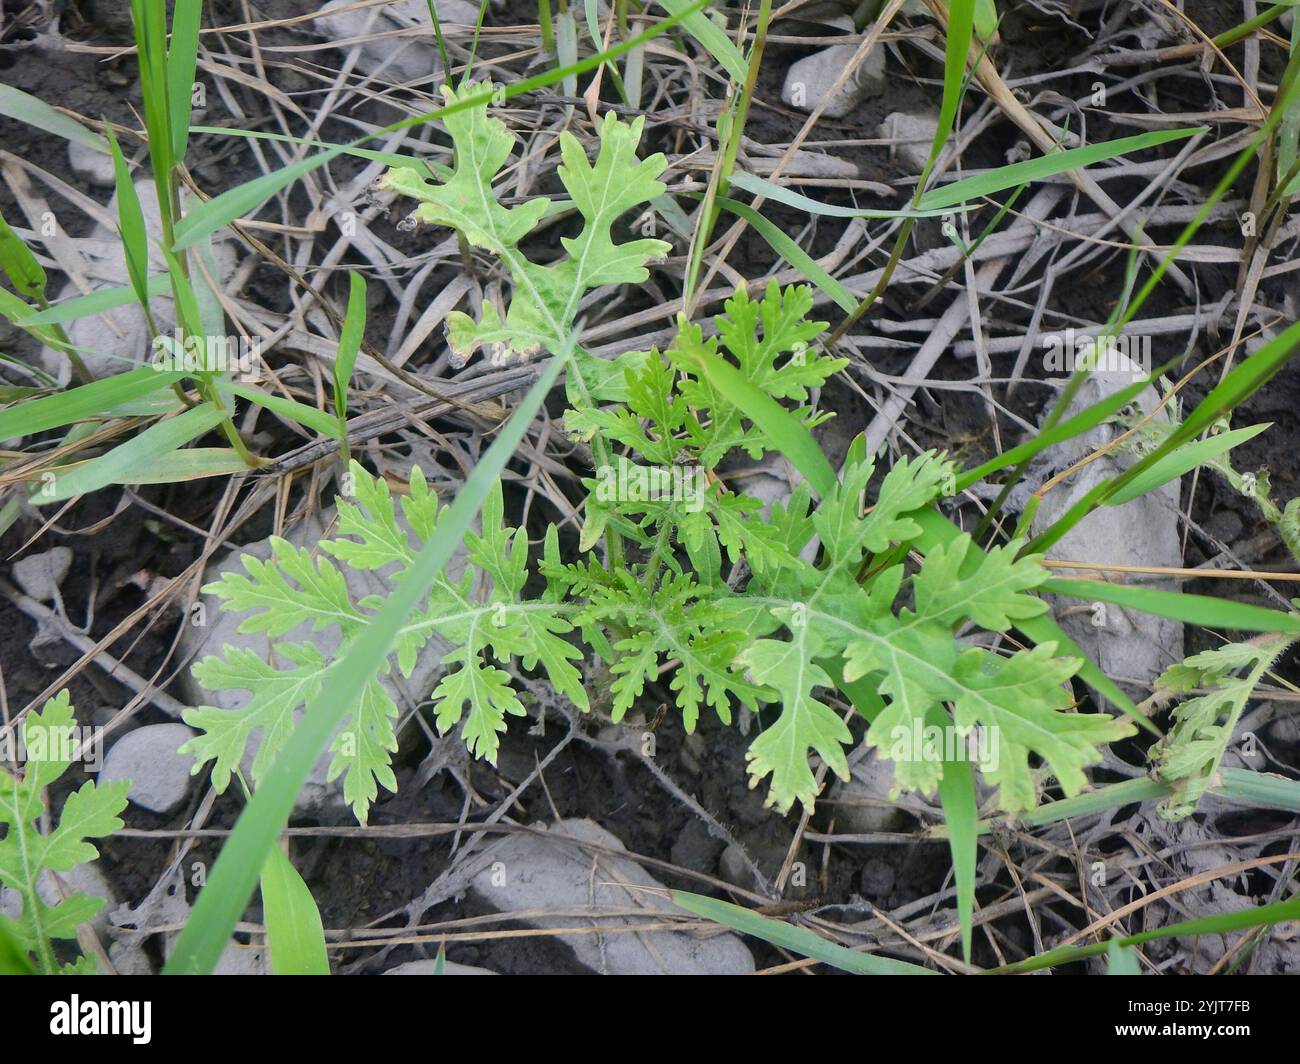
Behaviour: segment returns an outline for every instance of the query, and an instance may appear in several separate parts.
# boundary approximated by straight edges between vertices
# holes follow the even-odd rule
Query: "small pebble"
[[[193,757],[177,754],[177,750],[196,734],[183,724],[174,723],[147,726],[136,729],[117,741],[107,753],[100,776],[102,782],[125,779],[132,781],[128,798],[132,803],[156,813],[164,814],[172,811],[185,799],[192,781]]]
[[[58,546],[44,552],[23,557],[14,562],[11,569],[14,582],[31,598],[43,603],[52,601],[58,596],[58,589],[70,569],[73,556],[71,549],[64,546]]]

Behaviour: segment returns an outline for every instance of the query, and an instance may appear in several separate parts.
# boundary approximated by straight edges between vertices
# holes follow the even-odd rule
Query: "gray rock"
[[[1181,567],[1182,553],[1178,531],[1179,479],[1160,488],[1119,506],[1097,508],[1045,552],[1052,559],[1132,566]],[[1148,684],[1168,666],[1183,659],[1182,623],[1102,603],[1090,608],[1074,599],[1057,599],[1053,609],[1062,628],[1107,675],[1118,682],[1140,686]],[[1046,530],[1098,484],[1117,475],[1136,460],[1132,455],[1115,453],[1096,459],[1045,495],[1031,525],[1034,535]],[[1134,381],[1133,371],[1093,371],[1065,416],[1072,416]],[[1062,469],[1109,442],[1118,429],[1104,424],[1047,452],[1052,467]],[[1150,411],[1159,401],[1154,391],[1149,389],[1138,397],[1137,406]],[[1141,586],[1170,591],[1180,590],[1174,581],[1144,580]],[[1108,575],[1090,570],[1072,570],[1070,578]]]
[[[133,36],[133,23],[130,5],[119,0],[92,0],[91,8],[95,26],[100,30],[115,38],[130,40]]]
[[[69,164],[73,173],[89,181],[96,186],[111,187],[115,184],[115,170],[112,156],[80,142],[73,141],[69,143]]]
[[[870,834],[901,831],[910,821],[910,817],[889,797],[894,783],[893,763],[873,754],[852,764],[849,781],[834,781],[829,796],[833,803],[836,834]]]
[[[565,836],[620,851],[625,849],[619,839],[590,820],[563,820],[549,829],[550,838],[531,835],[511,836],[490,851],[490,864],[474,877],[471,889],[500,912],[597,910],[592,922],[604,927],[633,928],[648,921],[612,913],[631,908],[642,908],[651,923],[661,913],[680,912],[663,894],[664,887],[631,859],[594,853],[572,842],[562,841]],[[605,936],[589,934],[559,936],[585,966],[603,974],[745,974],[754,971],[753,959],[743,941],[729,933],[701,938],[684,931],[649,931],[639,934],[629,930]],[[523,915],[519,921],[538,928],[576,926],[585,921],[569,915],[553,918]]]
[[[194,758],[176,752],[196,734],[180,722],[141,727],[128,733],[116,742],[107,753],[100,777],[101,781],[129,780],[131,785],[128,797],[132,803],[159,814],[169,813],[183,802],[193,781],[192,772]]]
[[[418,960],[400,964],[381,973],[386,976],[402,976],[409,975],[426,976],[436,974],[437,960]],[[444,975],[480,975],[493,976],[499,973],[484,968],[460,964],[453,962],[445,962],[443,971]]]
[[[754,884],[754,877],[750,870],[743,853],[737,845],[727,845],[719,859],[719,872],[722,878],[728,882],[750,889]]]
[[[147,976],[154,974],[154,969],[144,950],[130,943],[120,941],[111,943],[108,949],[108,957],[118,975]]]
[[[892,112],[878,127],[879,136],[891,142],[891,149],[907,171],[918,174],[923,170],[928,159],[938,125],[937,116],[929,113],[913,114],[902,112]]]
[[[263,975],[270,974],[269,958],[263,948],[251,947],[232,942],[223,952],[212,974],[217,975]]]
[[[14,581],[22,591],[35,600],[45,603],[53,601],[58,597],[58,589],[68,573],[73,557],[71,549],[64,546],[57,546],[43,552],[22,557],[12,564],[11,570]]]
[[[835,45],[796,61],[788,70],[782,90],[782,102],[810,113],[819,106],[858,50],[858,45]],[[827,102],[822,114],[829,118],[841,118],[851,114],[862,100],[881,91],[884,85],[885,73],[885,49],[878,42]]]
[[[343,46],[347,41],[356,40],[357,68],[363,74],[394,82],[430,82],[440,76],[440,63],[434,28],[429,13],[427,0],[398,0],[376,7],[357,8],[355,0],[333,0],[324,6],[315,24],[324,35]],[[478,7],[467,0],[437,0],[435,7],[441,25],[474,26],[478,19]],[[397,35],[400,31],[421,28],[427,31],[427,35]]]

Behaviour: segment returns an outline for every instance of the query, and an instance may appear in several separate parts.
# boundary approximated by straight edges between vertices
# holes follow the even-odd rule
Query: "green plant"
[[[890,736],[929,725],[931,712],[950,702],[958,730],[984,729],[995,745],[983,768],[1009,813],[1033,807],[1042,783],[1029,758],[1040,756],[1069,795],[1079,791],[1098,745],[1132,732],[1131,725],[1105,715],[1074,712],[1067,683],[1080,662],[1056,657],[1051,643],[1006,654],[972,644],[964,626],[999,632],[1046,610],[1031,592],[1049,576],[1035,556],[1016,558],[1019,542],[972,554],[969,536],[932,551],[915,573],[898,560],[922,530],[911,515],[953,489],[955,467],[935,453],[899,462],[876,483],[874,462],[854,449],[835,489],[815,507],[805,486],[763,519],[760,502],[727,488],[723,463],[738,451],[757,457],[773,445],[697,367],[699,359],[725,356],[748,383],[795,404],[804,424],[817,423],[808,394],[842,365],[806,349],[824,325],[806,321],[810,292],[771,287],[761,301],[736,293],[712,340],[685,321],[669,351],[628,360],[624,403],[572,411],[568,423],[584,436],[600,436],[621,451],[589,481],[584,561],[562,563],[557,529],[548,529],[539,567],[545,590],[530,597],[527,539],[504,523],[500,486],[487,497],[481,533],[467,537],[470,567],[457,583],[439,576],[398,640],[393,657],[404,675],[434,631],[453,643],[448,672],[431,697],[440,732],[459,725],[470,752],[493,761],[507,716],[525,712],[506,668],[541,668],[555,689],[584,711],[591,703],[575,662],[583,655],[569,638],[575,629],[609,672],[608,712],[620,720],[646,688],[664,674],[689,732],[705,707],[729,723],[734,707],[778,706],[747,755],[754,783],[771,776],[769,802],[780,810],[813,803],[818,788],[807,757],[810,750],[843,777],[851,731],[827,701],[833,670],[849,681],[867,677],[886,702],[867,739],[895,761],[898,788],[935,792],[943,762],[896,755]],[[253,698],[239,711],[199,708],[185,718],[202,732],[186,749],[214,766],[214,784],[224,790],[254,728],[263,729],[253,777],[261,777],[292,729],[295,709],[328,681],[333,668],[312,645],[277,642],[280,669],[243,650],[200,662],[195,674],[207,687],[251,690]],[[252,613],[242,627],[277,637],[302,623],[339,626],[346,642],[365,629],[378,600],[352,603],[336,564],[277,539],[269,562],[245,557],[245,574],[228,574],[208,587],[228,610]],[[325,553],[358,570],[398,566],[397,582],[423,542],[439,527],[439,504],[417,470],[399,508],[384,482],[354,465],[355,498],[340,501],[339,536],[322,544]],[[343,774],[345,795],[362,820],[380,784],[392,790],[393,704],[375,679],[335,743],[331,775]],[[595,548],[614,532],[630,554],[617,566]],[[862,510],[869,486],[876,490],[874,505]]]
[[[843,365],[808,346],[825,327],[805,319],[812,303],[808,290],[770,288],[759,301],[738,290],[711,339],[686,319],[666,352],[630,352],[607,364],[577,348],[568,357],[569,431],[592,446],[597,477],[587,480],[581,562],[562,562],[557,529],[548,529],[531,596],[527,540],[506,524],[499,487],[489,494],[482,533],[468,538],[470,567],[459,583],[438,577],[394,645],[394,665],[405,674],[434,630],[454,644],[432,702],[441,732],[458,725],[471,752],[492,760],[507,717],[525,712],[510,673],[540,667],[553,687],[581,710],[594,704],[619,720],[662,674],[690,731],[705,707],[729,723],[734,708],[773,705],[747,755],[752,781],[770,778],[769,802],[780,810],[813,803],[818,789],[809,751],[842,776],[852,731],[828,701],[833,689],[866,693],[856,706],[870,721],[866,741],[896,761],[896,788],[934,793],[943,781],[946,759],[896,752],[897,739],[940,724],[991,743],[979,765],[1009,814],[1033,809],[1049,776],[1070,796],[1081,790],[1100,746],[1132,732],[1130,722],[1076,710],[1069,681],[1082,667],[1034,594],[1049,575],[1021,539],[979,550],[968,535],[934,536],[924,528],[936,500],[957,490],[958,469],[934,452],[899,462],[877,480],[874,461],[855,445],[839,473],[809,475],[820,500],[804,484],[763,518],[759,502],[727,487],[727,459],[803,449],[825,464],[806,430],[818,423],[811,394]],[[520,245],[552,205],[542,198],[509,209],[498,203],[490,185],[511,154],[512,137],[488,112],[485,86],[444,89],[450,105],[481,99],[480,105],[448,118],[457,168],[439,185],[406,168],[389,172],[384,185],[418,199],[417,220],[451,226],[506,267],[515,289],[504,315],[489,303],[477,323],[464,314],[448,319],[453,349],[464,359],[483,347],[496,360],[565,349],[583,293],[601,284],[635,283],[666,245],[654,240],[614,241],[615,220],[659,195],[660,158],[636,159],[641,125],[606,116],[594,164],[572,137],[564,139],[561,175],[582,225],[558,262],[540,265]],[[328,681],[332,667],[311,644],[279,644],[280,669],[240,651],[199,663],[196,674],[210,688],[245,688],[254,696],[241,711],[198,708],[186,718],[202,732],[189,747],[224,789],[254,729],[264,732],[253,779],[262,777],[293,728],[295,711]],[[340,627],[345,643],[364,631],[381,600],[352,603],[336,564],[277,541],[270,562],[245,559],[246,575],[228,574],[209,587],[229,610],[252,613],[243,627],[278,637],[302,622]],[[340,501],[340,535],[322,549],[355,569],[406,568],[438,525],[438,503],[418,473],[399,509],[383,484],[354,465],[355,498]],[[394,705],[373,677],[348,724],[334,740],[331,775],[344,775],[344,794],[362,820],[381,785],[391,789]],[[1147,459],[1147,488],[1182,471],[1152,464],[1192,435],[1200,410]],[[574,632],[608,674],[608,693],[592,700],[584,686]],[[1038,645],[1011,651],[984,635],[1023,629]],[[1264,371],[1244,364],[1224,385],[1238,395],[1237,375],[1259,381]],[[776,413],[759,416],[748,397],[760,396]],[[913,547],[925,556],[913,570],[903,562]]]
[[[206,663],[217,683],[252,678],[258,683],[246,715],[210,726],[201,739],[220,773],[234,771],[250,731],[263,727],[271,740],[254,773],[259,789],[230,844],[175,961],[176,970],[200,969],[237,918],[243,884],[284,872],[266,853],[311,759],[351,710],[354,717],[335,738],[335,769],[360,817],[391,776],[392,712],[374,678],[396,637],[395,665],[436,626],[457,643],[436,698],[440,728],[461,724],[472,750],[490,755],[508,716],[522,711],[518,674],[536,667],[581,709],[587,696],[576,665],[585,651],[604,659],[589,675],[596,706],[621,715],[663,675],[690,728],[705,707],[725,718],[737,704],[760,712],[763,731],[750,754],[755,782],[770,775],[773,805],[810,802],[819,784],[806,759],[811,748],[839,772],[850,733],[832,705],[837,689],[868,719],[876,746],[903,722],[946,721],[1001,736],[995,781],[1004,810],[1031,805],[1050,774],[1071,794],[1098,745],[1130,729],[1103,715],[1070,712],[1073,672],[1107,695],[1095,666],[1077,660],[1033,597],[1047,577],[1023,539],[982,548],[946,528],[934,503],[968,478],[934,453],[904,462],[880,478],[859,448],[837,472],[816,452],[829,478],[808,473],[814,393],[836,366],[800,344],[768,343],[783,307],[809,303],[800,290],[737,295],[721,324],[732,332],[716,345],[686,321],[667,352],[634,352],[605,364],[572,345],[581,299],[593,288],[630,279],[583,272],[610,251],[639,280],[655,240],[616,245],[593,196],[582,205],[582,182],[608,162],[605,184],[635,198],[607,219],[663,195],[653,158],[631,179],[638,130],[607,119],[595,167],[571,138],[565,142],[565,179],[583,226],[560,263],[536,264],[518,246],[533,225],[567,205],[536,200],[507,212],[490,192],[493,171],[471,173],[464,163],[498,136],[472,86],[450,96],[450,106],[401,124],[464,117],[453,181],[439,184],[417,163],[401,189],[424,201],[424,220],[449,225],[502,262],[516,286],[510,305],[454,321],[453,346],[462,359],[484,346],[498,359],[549,350],[568,372],[569,429],[595,452],[577,564],[562,563],[558,533],[549,532],[538,562],[522,533],[504,525],[504,498],[491,494],[482,534],[470,543],[476,592],[457,614],[447,603],[464,590],[435,575],[491,480],[476,476],[446,511],[423,489],[424,531],[409,539],[399,520],[416,491],[400,507],[356,466],[355,528],[326,546],[344,565],[365,567],[386,555],[406,570],[390,597],[311,616],[345,628],[344,660],[313,684],[311,647],[285,648],[285,685],[254,669]],[[163,444],[178,448],[220,423],[236,395],[264,404],[346,444],[347,385],[362,326],[351,305],[335,368],[333,415],[226,385],[170,428],[69,485],[81,489],[137,478]],[[179,256],[308,170],[355,146],[326,145],[327,151],[195,207],[168,236],[168,276],[144,279],[148,293],[170,284],[182,316],[194,307]],[[230,609],[241,596],[260,624],[311,581],[311,594],[337,595],[333,562],[277,555],[269,570],[244,577],[250,586],[215,588]],[[976,821],[972,778],[933,758],[927,767],[900,763],[899,785],[940,790],[953,839],[959,898],[968,898]],[[1048,155],[1029,170],[1012,167],[926,193],[923,177],[909,217],[1120,153],[1116,143]],[[733,458],[782,452],[812,483],[764,518],[756,501],[729,489]],[[966,79],[969,9],[985,19],[992,4],[955,0],[954,12],[936,154],[950,132]],[[847,310],[857,302],[751,208],[720,197],[715,204],[740,214]],[[699,471],[701,489],[689,499],[630,497],[624,487],[679,468]],[[113,381],[103,393],[57,396],[27,423],[92,408],[92,398],[172,384],[154,379]],[[730,174],[742,122],[723,128],[717,182],[764,195],[780,187]],[[743,391],[730,390],[722,367],[759,397],[776,396],[797,410],[768,423]],[[701,4],[664,4],[717,57]],[[509,87],[508,96],[610,61],[616,50]],[[1115,504],[1169,467],[1159,462],[1088,505]],[[319,919],[287,925],[311,933],[303,965],[320,968]],[[949,602],[954,576],[988,588],[962,603]],[[540,388],[506,429],[520,433],[546,390]],[[495,215],[527,224],[513,241],[501,242]],[[430,588],[421,610],[443,597],[436,619],[404,616]],[[1037,646],[1007,654],[1013,625]],[[461,176],[479,202],[458,202],[450,189]],[[716,214],[708,205],[694,245],[704,245]],[[757,71],[721,36],[740,63],[739,85]],[[1008,681],[1017,686],[1012,702],[989,694]],[[492,224],[470,239],[479,207]],[[45,328],[73,310],[65,306],[40,321]],[[1171,458],[1191,436],[1167,440]],[[1048,446],[1055,422],[1032,447]],[[876,499],[865,512],[854,492]],[[619,162],[618,137],[632,145]],[[821,326],[795,322],[815,338]]]
[[[27,752],[26,769],[20,777],[0,768],[0,822],[7,827],[0,844],[0,884],[16,892],[22,905],[17,917],[0,916],[0,936],[7,937],[41,974],[69,973],[94,974],[94,959],[86,955],[68,964],[58,961],[55,942],[76,939],[78,928],[92,919],[104,902],[75,892],[50,905],[42,896],[41,881],[48,873],[66,872],[96,859],[99,853],[88,840],[107,837],[124,826],[118,815],[126,805],[129,780],[97,785],[89,780],[65,799],[57,826],[41,831],[46,812],[45,790],[63,776],[72,763],[68,748],[75,720],[66,690],[47,702],[40,713],[32,713],[23,720],[23,749]]]
[[[1246,703],[1263,675],[1295,641],[1296,636],[1266,634],[1247,642],[1232,643],[1191,656],[1166,670],[1159,679],[1154,699],[1160,700],[1198,690],[1203,692],[1174,706],[1172,727],[1154,752],[1154,776],[1172,786],[1172,792],[1159,806],[1161,813],[1171,819],[1182,819],[1194,811],[1205,792],[1218,782],[1220,764]]]

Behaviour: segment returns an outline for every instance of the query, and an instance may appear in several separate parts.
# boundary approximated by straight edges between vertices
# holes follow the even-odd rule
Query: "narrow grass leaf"
[[[1283,612],[1222,598],[1111,583],[1101,580],[1054,578],[1041,585],[1044,591],[1092,601],[1101,601],[1204,627],[1260,632],[1300,633],[1300,614]]]
[[[1112,976],[1136,976],[1140,974],[1136,951],[1130,948],[1119,945],[1114,939],[1108,943],[1107,956],[1107,969],[1106,974]]]
[[[671,900],[682,909],[742,933],[851,973],[861,975],[935,975],[939,973],[914,964],[855,951],[831,942],[810,930],[766,917],[737,905],[685,891],[673,890],[670,894]]]
[[[1240,429],[1223,432],[1186,445],[1172,452],[1150,466],[1121,489],[1108,497],[1104,503],[1108,506],[1117,506],[1146,494],[1194,469],[1199,467],[1253,438],[1271,426],[1270,422]]]
[[[162,459],[167,455],[214,428],[226,417],[225,412],[210,404],[203,404],[173,418],[160,422],[105,454],[86,461],[50,470],[55,479],[47,486],[38,487],[29,500],[34,504],[43,505],[68,499],[97,490],[112,484],[127,484],[143,482]]]
[[[364,334],[367,311],[365,278],[359,273],[351,271],[349,275],[350,286],[348,304],[333,367],[334,399],[336,411],[340,419],[346,417],[348,390]]]
[[[273,846],[268,855],[261,877],[261,894],[272,970],[275,975],[330,975],[321,915],[310,890],[290,860],[278,846]]]
[[[264,389],[223,378],[216,378],[216,388],[222,393],[235,395],[254,403],[288,420],[304,426],[329,438],[339,439],[339,426],[338,419],[317,408],[272,393]]]
[[[1151,375],[1128,386],[1093,404],[1068,420],[1060,422],[1048,430],[1035,434],[1033,438],[958,476],[956,483],[958,491],[962,491],[1006,467],[1029,461],[1043,450],[1089,431],[1126,406],[1154,382],[1163,371],[1163,367]]]
[[[938,120],[928,159],[918,182],[917,191],[918,197],[926,186],[939,156],[952,134],[965,86],[966,72],[973,32],[975,0],[952,0],[948,7],[948,21],[946,29],[943,92]]]
[[[748,64],[738,48],[726,34],[708,15],[689,0],[658,0],[660,6],[674,15],[681,16],[681,25],[723,68],[736,84],[744,85],[748,74]]]
[[[941,216],[951,212],[945,209],[925,210],[906,209],[895,210],[842,207],[823,203],[796,192],[789,188],[745,172],[735,172],[729,182],[731,187],[740,189],[813,215],[844,218],[921,218]]]
[[[1013,964],[990,970],[987,974],[1019,974],[1076,962],[1107,953],[1112,942],[1123,948],[1165,938],[1223,934],[1300,919],[1300,893],[1285,901],[1167,925],[1153,930],[1112,940],[1058,948]]]
[[[184,375],[179,372],[160,372],[149,367],[141,367],[134,370],[77,387],[59,394],[29,400],[18,406],[0,412],[0,438],[21,437],[54,428],[64,427],[88,418],[96,417],[113,408],[168,387]]]
[[[47,280],[45,272],[27,245],[10,227],[0,213],[0,265],[15,290],[21,295],[30,299],[41,299],[44,294]]]
[[[123,482],[140,485],[149,484],[183,483],[193,480],[219,476],[228,476],[249,472],[249,463],[231,448],[219,447],[194,447],[180,449],[151,460],[147,465],[131,471],[131,479]]]
[[[38,98],[7,85],[0,84],[0,114],[24,123],[67,140],[106,154],[109,150],[106,142],[72,118],[58,111]]]
[[[850,313],[857,306],[857,300],[845,287],[822,268],[789,236],[751,207],[725,197],[717,197],[715,201],[717,205],[746,220],[753,229],[758,232],[775,252],[797,269],[841,308]]]
[[[105,130],[113,157],[118,211],[118,226],[123,245],[123,251],[129,279],[137,300],[143,307],[147,307],[149,298],[148,277],[148,232],[140,201],[119,144],[110,126],[105,122]]]
[[[963,958],[968,964],[971,959],[976,868],[978,855],[977,832],[978,811],[974,773],[969,759],[944,760],[943,773],[939,782],[939,794],[950,847],[956,894]],[[941,728],[950,723],[943,711],[932,707],[929,721]]]
[[[203,1],[199,0],[175,0],[171,37],[167,53],[166,72],[172,133],[171,153],[174,162],[183,162],[186,154],[190,129],[189,123],[196,69]]]
[[[1300,813],[1300,781],[1279,776],[1275,774],[1237,768],[1220,768],[1222,784],[1213,790],[1223,798],[1260,808],[1277,809]]]
[[[1062,517],[1027,544],[1025,553],[1042,552],[1055,543],[1093,510],[1185,443],[1199,436],[1252,395],[1278,372],[1300,349],[1300,323],[1295,323],[1233,369],[1197,406],[1178,428],[1171,432],[1162,444],[1123,473],[1096,486],[1070,508]]]
[[[233,136],[286,143],[314,148],[337,149],[343,154],[397,168],[404,167],[414,168],[427,179],[433,180],[436,175],[445,177],[451,172],[448,168],[438,165],[431,165],[428,161],[413,155],[359,148],[348,145],[309,139],[265,131],[258,131],[205,126],[193,126],[190,132],[216,136]]]
[[[1058,152],[1007,165],[989,172],[958,180],[923,194],[917,208],[933,210],[952,207],[1000,191],[1084,167],[1126,154],[1204,133],[1208,127],[1196,127],[1184,129],[1161,130]]]
[[[112,310],[139,301],[139,294],[133,285],[105,289],[67,299],[36,312],[28,313],[13,322],[20,327],[60,324]],[[148,277],[145,284],[145,291],[148,298],[166,294],[170,287],[170,276],[160,273]]]

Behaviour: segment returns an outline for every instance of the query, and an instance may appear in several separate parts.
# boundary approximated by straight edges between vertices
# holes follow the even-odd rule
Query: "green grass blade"
[[[45,272],[27,245],[10,227],[0,213],[0,267],[8,278],[15,291],[26,298],[39,300],[43,298],[47,281]]]
[[[80,123],[55,109],[38,98],[7,85],[0,84],[0,115],[11,118],[80,145],[108,154],[109,150],[107,143]]]
[[[1117,506],[1137,498],[1226,453],[1233,448],[1246,442],[1270,427],[1270,422],[1240,429],[1223,432],[1183,446],[1154,463],[1125,486],[1108,497],[1104,503],[1108,506]]]
[[[294,799],[343,718],[353,709],[369,681],[384,664],[395,639],[424,592],[454,553],[488,492],[515,451],[563,366],[564,359],[554,358],[475,467],[396,589],[350,646],[331,681],[309,705],[292,737],[240,816],[219,857],[166,966],[165,974],[201,974],[213,970],[252,894],[267,857],[292,812]]]
[[[182,162],[186,154],[190,129],[189,121],[196,70],[203,0],[175,0],[170,43],[167,51],[166,74],[172,132],[171,152],[174,162]]]
[[[187,447],[159,456],[143,466],[131,471],[131,480],[125,482],[139,485],[181,483],[210,477],[225,476],[249,472],[248,462],[230,447]]]
[[[333,367],[334,401],[338,419],[346,418],[348,391],[364,333],[367,312],[366,293],[366,283],[363,275],[351,270],[348,304]]]
[[[50,470],[54,480],[47,485],[38,486],[30,500],[33,504],[42,505],[65,500],[114,484],[140,483],[147,478],[163,457],[211,430],[225,419],[226,412],[210,404],[203,404],[155,425],[103,455],[83,462]]]
[[[1278,372],[1300,349],[1300,323],[1295,323],[1237,366],[1203,399],[1186,419],[1165,440],[1161,445],[1121,474],[1093,488],[1050,527],[1033,539],[1025,548],[1026,553],[1042,552],[1055,543],[1088,514],[1184,444],[1200,435],[1252,395]]]
[[[426,179],[433,180],[438,176],[445,177],[451,173],[449,169],[440,165],[432,165],[426,160],[413,155],[360,148],[333,142],[310,139],[266,131],[258,131],[206,126],[193,126],[190,132],[216,136],[233,136],[249,139],[264,140],[322,149],[337,149],[343,154],[379,163],[396,168],[404,167],[416,169]]]
[[[1029,827],[1036,827],[1061,822],[1072,818],[1085,816],[1165,797],[1173,790],[1169,784],[1148,778],[1137,778],[1097,788],[1075,796],[1046,803],[1017,817],[1016,822]],[[979,834],[987,833],[1000,821],[984,820],[978,824]]]
[[[199,302],[189,277],[176,254],[164,248],[164,253],[168,262],[171,287],[179,321],[185,336],[197,339],[204,337],[203,316]]]
[[[1268,808],[1300,813],[1300,781],[1294,780],[1268,773],[1236,768],[1220,768],[1221,785],[1212,791],[1224,798],[1262,808]]]
[[[1112,943],[1125,947],[1165,938],[1220,934],[1300,919],[1300,893],[1285,901],[1168,925],[1146,932],[1111,940],[1058,948],[1017,963],[990,970],[987,974],[1019,974],[1076,962],[1107,953]]]
[[[36,312],[26,314],[13,322],[20,327],[60,324],[101,313],[137,302],[140,296],[132,285],[105,289],[67,299]],[[148,277],[145,284],[146,295],[150,298],[167,294],[170,287],[169,275],[160,273]]]
[[[262,175],[226,191],[199,205],[185,215],[176,227],[173,251],[178,252],[185,250],[226,225],[257,209],[279,191],[342,153],[341,146],[305,158],[271,173]]]
[[[1163,798],[1173,792],[1172,784],[1144,777],[1105,785],[1079,795],[1046,803],[1017,817],[1015,823],[1028,827],[1038,827]],[[1300,782],[1272,774],[1237,768],[1221,768],[1221,783],[1211,787],[1210,792],[1223,799],[1256,808],[1300,812]],[[985,834],[1003,820],[981,820],[977,826],[978,834]]]
[[[689,0],[658,0],[658,4],[673,15],[681,16],[682,28],[696,40],[722,67],[736,85],[744,84],[748,73],[748,64],[738,48],[720,27],[703,11]]]
[[[265,923],[272,970],[275,975],[330,975],[321,915],[310,890],[290,860],[278,846],[272,846],[261,875],[261,890]]]
[[[956,893],[963,959],[970,964],[972,946],[976,864],[978,856],[977,830],[978,812],[974,774],[969,759],[945,760],[939,784],[939,792],[950,848]],[[929,722],[940,726],[951,725],[951,721],[941,709],[931,708]]]
[[[214,381],[219,392],[236,395],[329,438],[338,439],[340,435],[338,419],[314,407],[269,392],[260,388],[218,377]]]
[[[673,890],[670,894],[671,900],[682,909],[744,934],[750,935],[777,946],[854,974],[865,975],[935,975],[939,974],[918,965],[851,950],[830,941],[808,929],[766,917],[737,905],[685,891]]]
[[[129,278],[138,302],[144,307],[148,307],[148,232],[141,204],[122,152],[110,126],[105,122],[105,130],[113,156],[118,209],[119,231],[123,244],[123,251]]]
[[[857,304],[855,297],[841,284],[812,259],[793,239],[750,206],[720,196],[715,199],[715,204],[744,219],[769,245],[775,252],[797,269],[841,308],[850,313]]]
[[[809,198],[786,187],[745,172],[735,172],[729,182],[731,187],[740,189],[813,215],[843,218],[923,218],[941,216],[952,212],[945,210],[895,210],[848,208],[831,205]]]
[[[957,490],[962,491],[1006,467],[1026,462],[1048,448],[1089,431],[1128,405],[1150,385],[1163,370],[1158,370],[1152,376],[1132,384],[1093,404],[1078,414],[1046,431],[1036,433],[1033,438],[958,476]]]
[[[169,183],[173,165],[170,102],[167,85],[166,5],[147,0],[131,0],[131,4],[149,153],[155,182],[158,188],[160,210],[170,218],[171,199],[169,193]]]
[[[1187,129],[1161,130],[1058,152],[1007,165],[992,171],[956,181],[922,194],[918,209],[929,210],[949,208],[993,193],[1087,166],[1126,154],[1204,133],[1208,127],[1196,127]]]
[[[945,44],[944,85],[939,117],[928,158],[917,185],[917,205],[943,148],[951,137],[965,87],[967,66],[973,34],[975,0],[953,0],[948,6],[948,21]]]
[[[1130,948],[1121,946],[1113,939],[1108,943],[1107,956],[1107,969],[1106,974],[1112,976],[1136,976],[1140,974],[1138,961],[1136,952]]]
[[[1285,178],[1300,157],[1300,98],[1293,97],[1287,106],[1278,130],[1277,171],[1279,180]],[[1293,60],[1300,55],[1300,18],[1293,17],[1290,42],[1290,51]],[[1300,192],[1300,175],[1296,175],[1284,193],[1285,198],[1289,199]]]
[[[1043,591],[1091,601],[1101,601],[1204,627],[1260,632],[1300,633],[1300,614],[1282,612],[1222,598],[1111,583],[1100,580],[1053,578],[1042,585]]]
[[[107,410],[166,388],[185,375],[180,372],[160,372],[149,367],[140,368],[77,387],[62,393],[26,401],[20,405],[0,412],[0,438],[21,437],[54,428],[58,428],[101,415]]]

